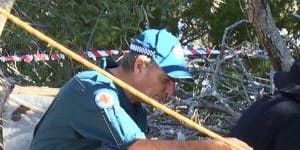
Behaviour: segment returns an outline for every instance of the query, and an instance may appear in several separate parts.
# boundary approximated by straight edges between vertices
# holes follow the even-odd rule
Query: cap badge
[[[174,54],[177,59],[183,59],[184,57],[183,51],[180,45],[176,45],[175,48],[174,46],[172,50]]]

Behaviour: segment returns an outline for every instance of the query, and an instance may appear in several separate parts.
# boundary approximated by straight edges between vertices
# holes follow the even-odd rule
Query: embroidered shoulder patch
[[[113,96],[111,92],[110,94],[108,91],[103,91],[99,92],[97,95],[96,93],[95,100],[95,101],[98,107],[102,108],[106,108],[110,107],[114,104],[113,100]]]

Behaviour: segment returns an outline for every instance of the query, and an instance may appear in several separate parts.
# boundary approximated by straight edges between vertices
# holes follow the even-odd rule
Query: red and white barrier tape
[[[53,53],[49,54],[41,53],[37,52],[36,54],[15,55],[0,56],[0,61],[3,62],[7,62],[14,61],[18,62],[23,61],[29,63],[33,61],[41,61],[60,60],[65,60],[66,58],[64,54],[60,53]],[[90,59],[95,60],[98,58],[103,57],[115,55],[121,55],[122,51],[118,50],[93,50],[89,51],[82,51],[78,53],[81,57]],[[197,49],[186,49],[185,47],[184,51],[184,55],[187,56],[192,56],[209,55],[213,54],[214,55],[218,55],[222,52],[219,50],[214,50],[201,48]],[[245,53],[249,54],[249,52],[245,52],[246,50],[238,50],[233,52],[236,54]],[[261,50],[251,50],[251,53],[255,53],[258,54],[264,52]],[[224,52],[225,54],[229,52],[230,51],[226,50]]]
[[[50,54],[40,53],[39,52],[35,54],[17,55],[12,55],[4,56],[0,56],[0,61],[3,62],[15,61],[18,62],[23,61],[29,63],[33,61],[41,61],[60,60],[65,60],[66,58],[64,54],[60,53],[52,53]],[[100,57],[103,57],[115,55],[120,55],[122,51],[118,50],[92,50],[90,51],[83,51],[78,53],[81,57],[95,60]]]

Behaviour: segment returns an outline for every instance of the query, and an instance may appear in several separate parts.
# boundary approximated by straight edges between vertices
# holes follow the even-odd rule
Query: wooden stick
[[[181,122],[186,124],[202,133],[203,133],[213,138],[223,142],[239,150],[243,150],[246,149],[241,146],[231,142],[227,140],[221,136],[205,128],[189,119],[182,115],[163,105],[151,98],[140,92],[131,86],[102,69],[100,68],[96,65],[83,58],[71,50],[65,47],[39,31],[35,29],[23,21],[16,17],[12,15],[4,9],[0,8],[0,12],[4,15],[11,21],[18,26],[43,41],[47,43],[51,46],[59,50],[74,60],[91,69],[105,76],[111,80],[122,88],[125,89],[131,93],[138,97],[144,102],[158,109]]]
[[[56,88],[40,87],[33,87],[35,86],[26,87],[15,85],[13,90],[11,94],[24,94],[40,96],[54,96],[58,93],[59,89],[60,88]]]

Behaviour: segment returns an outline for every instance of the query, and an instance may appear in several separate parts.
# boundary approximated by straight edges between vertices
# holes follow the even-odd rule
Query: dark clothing
[[[90,150],[98,149],[113,150],[126,149],[134,140],[146,138],[144,133],[147,129],[146,114],[141,103],[134,104],[130,103],[123,90],[115,85],[111,80],[94,71],[86,71],[76,75],[63,86],[46,113],[35,128],[34,135],[31,145],[31,150],[40,150],[53,149],[66,150],[85,149]]]
[[[271,96],[265,96],[261,99],[258,100],[244,112],[236,125],[231,130],[228,136],[236,137],[252,146],[256,150],[300,150],[300,131],[300,102],[290,97],[283,94],[278,94]]]

